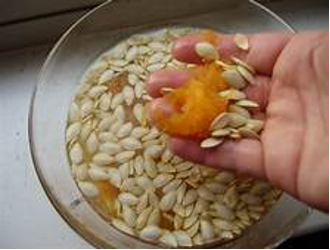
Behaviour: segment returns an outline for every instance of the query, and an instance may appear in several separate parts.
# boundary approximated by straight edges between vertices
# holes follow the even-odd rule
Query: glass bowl
[[[69,105],[76,88],[88,66],[102,54],[118,42],[135,33],[160,27],[175,25],[208,28],[228,33],[247,33],[273,31],[280,31],[293,32],[292,28],[272,12],[254,1],[214,0],[169,0],[165,1],[147,0],[119,0],[108,1],[91,11],[79,20],[63,35],[49,54],[41,72],[39,82],[36,86],[32,99],[29,120],[29,137],[32,155],[36,171],[43,186],[50,200],[59,213],[73,229],[94,246],[104,248],[153,248],[162,246],[147,242],[118,231],[108,223],[92,208],[79,191],[71,175],[70,168],[65,149],[65,130]],[[284,193],[279,201],[263,219],[251,227],[241,236],[234,240],[221,244],[216,242],[208,244],[202,247],[231,248],[254,248],[275,247],[287,237],[292,234],[294,229],[305,219],[309,211],[307,207]]]

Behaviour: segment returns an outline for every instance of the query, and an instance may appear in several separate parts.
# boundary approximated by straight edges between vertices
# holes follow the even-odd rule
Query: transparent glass
[[[252,1],[230,0],[168,0],[164,1],[154,0],[119,0],[108,1],[90,12],[74,24],[61,38],[50,53],[44,65],[32,99],[29,123],[29,135],[31,150],[36,170],[42,184],[50,200],[61,216],[67,221],[70,226],[95,247],[110,248],[153,248],[162,246],[146,242],[118,231],[110,225],[97,213],[92,208],[81,194],[71,176],[69,163],[66,156],[64,132],[70,100],[84,72],[93,61],[119,41],[141,31],[171,25],[177,25],[209,28],[223,32],[234,33],[238,32],[249,33],[267,31],[282,31],[293,32],[292,28],[275,15],[259,4]],[[246,231],[239,239],[220,244],[216,242],[203,247],[244,248],[253,248],[274,247],[291,234],[296,227],[306,218],[309,210],[306,206],[284,194],[281,199],[265,217]]]

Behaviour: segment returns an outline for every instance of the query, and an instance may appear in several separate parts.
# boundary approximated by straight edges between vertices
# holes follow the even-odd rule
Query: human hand
[[[249,36],[250,48],[248,52],[240,50],[235,46],[232,36],[224,35],[219,36],[217,48],[222,59],[227,59],[233,55],[242,59],[255,68],[257,72],[254,86],[248,86],[245,90],[248,98],[259,103],[261,113],[256,115],[265,119],[265,125],[260,141],[248,139],[244,139],[238,142],[229,141],[214,149],[201,149],[198,141],[175,138],[170,138],[168,146],[174,153],[188,160],[217,168],[225,169],[267,180],[277,187],[281,188],[306,203],[324,210],[328,210],[329,188],[329,56],[329,44],[328,33],[324,32],[317,33],[285,34],[258,34]],[[147,87],[149,94],[156,98],[150,106],[150,118],[156,109],[168,109],[162,100],[160,88],[165,87],[175,88],[179,86],[189,78],[189,72],[164,70],[152,74],[148,80]],[[174,46],[173,51],[174,57],[181,61],[199,64],[201,60],[194,51],[195,44],[203,39],[200,35],[191,35],[178,40]]]

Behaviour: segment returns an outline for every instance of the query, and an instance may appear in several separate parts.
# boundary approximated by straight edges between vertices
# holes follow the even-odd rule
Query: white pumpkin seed
[[[83,126],[82,128],[79,136],[81,141],[83,142],[86,141],[90,134],[92,130],[92,121],[87,121]]]
[[[154,208],[154,209],[150,215],[148,220],[147,225],[158,225],[160,224],[161,216],[160,210],[158,208]]]
[[[185,206],[189,205],[193,203],[197,200],[198,196],[198,194],[195,189],[192,189],[188,190],[183,200],[183,203],[181,203]]]
[[[218,217],[225,220],[232,221],[235,219],[235,214],[231,209],[226,206],[222,204],[216,203],[214,203],[214,208],[217,214],[217,218]]]
[[[165,194],[160,201],[159,206],[159,207],[162,211],[166,212],[171,210],[175,204],[176,203],[177,195],[175,191],[172,191]]]
[[[241,49],[246,51],[247,50],[249,49],[249,42],[248,37],[242,34],[237,34],[234,36],[234,40],[237,47]]]
[[[92,132],[86,142],[86,147],[87,151],[91,154],[93,154],[98,150],[99,142],[97,137],[95,133],[93,132]]]
[[[137,58],[139,51],[138,47],[132,46],[134,47],[132,47],[127,51],[126,55],[125,60],[129,62],[135,60]]]
[[[207,241],[212,239],[214,237],[214,233],[212,224],[209,221],[205,220],[201,220],[200,225],[201,231],[201,235],[203,239]]]
[[[102,94],[109,88],[105,86],[95,86],[91,88],[88,93],[88,96],[92,98],[98,98]]]
[[[204,186],[213,193],[218,194],[224,193],[227,188],[226,186],[221,183],[215,181],[212,181],[205,183]]]
[[[134,206],[134,205],[138,204],[139,200],[136,196],[130,193],[121,193],[118,195],[118,199],[122,205],[130,206]]]
[[[244,78],[235,70],[229,69],[231,70],[225,70],[221,75],[223,78],[232,88],[237,89],[242,89],[246,87],[246,82]]]
[[[244,108],[259,108],[259,104],[253,101],[249,100],[238,100],[240,101],[236,102],[236,106],[237,105]]]
[[[129,150],[136,150],[142,148],[142,146],[141,142],[136,139],[131,137],[128,137],[120,141],[120,144],[124,149]]]
[[[177,203],[180,203],[178,204],[182,203],[183,200],[185,196],[187,188],[187,184],[185,182],[180,185],[180,186],[177,190]]]
[[[95,181],[102,180],[108,180],[109,178],[109,176],[105,169],[103,169],[99,167],[95,168],[97,167],[92,167],[88,170],[88,174],[91,179]]]
[[[187,229],[189,228],[198,220],[199,216],[200,215],[194,214],[190,216],[185,219],[183,225],[183,229]]]
[[[254,77],[250,71],[249,71],[245,68],[239,65],[236,68],[236,69],[246,81],[252,85],[255,85],[254,79],[255,81]]]
[[[149,177],[145,176],[138,176],[140,177],[136,177],[136,182],[139,187],[145,190],[147,190],[154,191],[155,189],[155,188],[152,181]]]
[[[130,167],[129,163],[123,163],[125,164],[121,164],[118,168],[118,169],[120,173],[120,175],[123,180],[128,178],[130,173]]]
[[[75,122],[68,126],[67,130],[66,131],[66,141],[69,142],[73,139],[76,138],[77,138],[81,131],[82,126],[80,122]]]
[[[127,105],[131,105],[133,103],[134,99],[134,92],[132,88],[128,86],[125,86],[123,89],[123,94],[125,101]]]
[[[179,247],[180,246],[184,247],[188,247],[192,246],[192,242],[190,237],[186,232],[181,230],[176,230],[178,231],[173,231],[173,235],[174,235],[177,241]]]
[[[69,154],[71,162],[74,164],[78,165],[83,162],[84,159],[83,150],[81,146],[78,142],[76,142],[71,149]]]
[[[239,134],[244,138],[259,139],[260,139],[260,136],[253,130],[249,128],[245,127],[242,127],[238,129]]]
[[[143,108],[142,104],[138,103],[134,105],[133,109],[133,113],[134,117],[138,120],[139,123],[142,123],[143,119]]]
[[[242,126],[246,124],[248,120],[248,119],[241,115],[236,113],[229,113],[230,119],[230,121],[228,125],[233,128],[237,128]]]
[[[149,157],[144,157],[144,169],[147,175],[151,178],[155,178],[157,175],[158,174],[157,169],[155,165],[155,162]]]
[[[202,186],[200,186],[197,190],[197,192],[200,197],[200,198],[204,199],[208,201],[214,201],[215,199],[215,198],[214,194],[204,187]]]
[[[80,181],[79,180],[78,185],[83,194],[90,198],[94,198],[94,197],[98,196],[99,192],[99,191],[96,186],[92,183],[90,182]]]
[[[137,82],[134,87],[134,91],[136,98],[141,98],[143,95],[145,90],[144,89],[143,83],[139,82]]]
[[[140,237],[145,239],[153,241],[158,239],[161,235],[162,231],[159,227],[152,225],[150,225],[141,230]]]
[[[111,184],[116,187],[119,188],[121,187],[122,181],[120,173],[118,170],[119,169],[111,168],[108,171],[109,179]]]
[[[123,122],[125,121],[126,115],[124,108],[122,105],[118,105],[120,106],[116,106],[118,107],[115,109],[112,117],[113,117],[118,120],[121,120]]]
[[[118,120],[112,124],[110,128],[110,132],[114,133],[112,134],[117,134],[119,130],[120,130],[123,125],[123,121],[122,120]]]
[[[135,151],[125,151],[123,152],[122,152],[116,155],[116,158],[117,162],[122,163],[124,163],[128,161],[134,157],[135,153]]]
[[[202,149],[203,148],[212,148],[218,146],[224,142],[224,140],[220,138],[216,139],[218,138],[208,138],[204,140],[203,140],[200,145]]]
[[[129,122],[125,124],[118,130],[117,135],[118,138],[122,138],[128,136],[130,134],[133,127],[133,124],[130,122]]]
[[[238,90],[234,89],[229,89],[219,92],[219,95],[224,98],[228,100],[241,100],[246,98],[246,94]]]
[[[70,107],[69,114],[69,121],[72,122],[76,122],[80,120],[81,116],[79,106],[74,102],[73,101]]]
[[[109,154],[104,153],[100,152],[102,153],[98,153],[93,156],[93,162],[98,165],[103,166],[108,165],[115,162],[115,158],[111,156],[107,155]]]
[[[98,127],[100,131],[105,131],[110,129],[112,123],[113,123],[114,119],[115,118],[109,115],[105,117],[100,121],[100,122],[98,126]]]
[[[198,199],[195,205],[194,212],[198,214],[199,214],[207,210],[209,206],[209,203],[205,200],[201,198],[198,198]]]
[[[253,74],[256,74],[256,72],[254,68],[245,62],[236,57],[232,56],[234,57],[231,57],[232,61],[238,65],[242,66],[243,67],[249,71]]]
[[[175,237],[172,233],[168,232],[165,232],[163,236],[159,239],[159,241],[171,247],[177,247],[178,245]]]
[[[208,60],[217,60],[218,58],[218,54],[215,48],[211,43],[207,42],[200,42],[195,45],[195,50],[196,54],[200,56],[202,58]]]
[[[100,99],[100,102],[99,106],[102,111],[107,111],[109,110],[111,105],[112,95],[110,94],[103,94]]]
[[[139,200],[137,205],[136,208],[137,213],[139,214],[147,208],[149,204],[148,192],[145,192],[140,198],[139,196]]]
[[[72,174],[75,179],[79,181],[83,181],[87,179],[88,177],[88,167],[87,165],[83,163],[84,164],[78,165],[72,165]]]
[[[167,185],[163,187],[162,191],[164,192],[162,193],[167,193],[171,191],[176,190],[182,182],[182,180],[180,179],[175,179],[171,181],[167,184]]]
[[[149,72],[153,72],[158,71],[164,68],[165,66],[165,64],[163,63],[156,63],[154,64],[150,64],[147,68],[147,69]]]
[[[140,140],[144,141],[147,141],[155,139],[160,135],[160,133],[157,129],[153,127],[147,135],[141,138],[143,139]]]
[[[94,106],[94,104],[92,100],[88,99],[86,99],[86,101],[82,103],[80,111],[81,117],[84,118],[88,116],[88,115],[92,113]]]
[[[137,217],[137,216],[133,209],[128,206],[124,205],[123,206],[122,216],[125,223],[129,226],[133,228],[133,226],[134,228],[136,223]]]
[[[141,229],[146,226],[149,216],[153,210],[153,209],[150,205],[150,207],[144,209],[139,215],[136,222],[136,229],[140,230]]]
[[[248,110],[244,108],[237,105],[232,105],[234,104],[228,106],[230,107],[228,108],[229,112],[234,113],[240,114],[241,115],[248,119],[250,119],[251,116]]]
[[[171,160],[173,156],[172,152],[168,149],[165,149],[161,157],[162,162],[166,163],[170,161]]]
[[[114,155],[115,155],[121,152],[122,150],[121,146],[119,144],[112,142],[106,142],[102,144],[101,144],[99,148],[101,152],[103,152],[111,156]]]
[[[151,146],[145,149],[144,153],[146,157],[150,157],[154,159],[156,159],[160,157],[163,152],[164,148],[163,146],[159,145],[154,145],[152,146]]]
[[[114,226],[120,230],[128,234],[133,235],[135,234],[133,229],[130,227],[124,222],[118,219],[114,218],[112,220],[113,227]]]
[[[119,93],[120,94],[116,94],[113,98],[112,97],[111,108],[114,109],[119,105],[123,103],[124,99],[124,98],[123,94]]]
[[[218,129],[213,131],[212,132],[212,136],[215,137],[224,137],[229,135],[230,134],[230,130],[226,129]]]
[[[128,80],[129,84],[133,86],[138,82],[139,82],[139,79],[137,75],[135,74],[130,73],[129,75],[128,73]]]
[[[225,128],[223,127],[227,126],[230,121],[230,117],[229,113],[224,112],[219,115],[212,121],[211,126],[211,130],[215,130]]]
[[[264,121],[255,119],[249,119],[246,125],[247,128],[251,129],[257,133],[259,133],[264,127]]]
[[[136,127],[132,129],[130,136],[136,139],[139,139],[145,135],[149,132],[149,129],[142,127]]]
[[[186,230],[186,231],[191,238],[195,236],[198,232],[200,227],[200,222],[197,220],[191,227]]]
[[[159,188],[164,186],[170,181],[174,178],[174,176],[170,174],[165,173],[161,173],[163,174],[159,174],[154,180],[153,178],[153,183],[156,188]]]
[[[234,224],[230,222],[224,220],[218,219],[213,219],[212,222],[215,226],[219,228],[219,230],[224,231],[230,231],[234,229]]]

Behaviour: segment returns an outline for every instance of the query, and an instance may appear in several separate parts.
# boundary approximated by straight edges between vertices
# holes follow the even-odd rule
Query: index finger
[[[228,61],[232,55],[245,61],[255,69],[260,74],[271,75],[277,59],[288,42],[293,35],[289,33],[262,33],[260,34],[255,34],[247,35],[250,47],[248,51],[245,51],[237,47],[234,41],[234,35],[227,35],[217,34],[216,46],[220,56],[223,60]],[[174,45],[172,52],[175,58],[183,62],[199,64],[202,62],[201,58],[195,53],[195,44],[206,39],[204,39],[202,34],[195,34],[183,37],[177,40]]]

